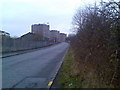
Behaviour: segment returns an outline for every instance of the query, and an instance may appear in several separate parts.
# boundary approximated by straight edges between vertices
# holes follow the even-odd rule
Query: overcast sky
[[[0,13],[0,30],[3,30],[9,33],[10,33],[11,36],[20,36],[26,33],[31,31],[31,26],[32,24],[45,23],[49,22],[50,28],[52,30],[58,30],[63,33],[67,33],[67,34],[71,33],[70,29],[72,28],[72,23],[71,25],[72,19],[76,11],[79,7],[83,7],[88,4],[94,3],[95,0],[0,0],[0,9],[2,13],[1,15]]]

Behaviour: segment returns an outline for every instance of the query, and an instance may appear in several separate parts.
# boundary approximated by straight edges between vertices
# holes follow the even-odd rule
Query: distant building
[[[66,41],[66,37],[67,35],[63,33],[60,33],[59,38],[59,42],[65,42]]]
[[[0,29],[0,35],[9,36],[10,38],[10,34],[4,31],[1,31]]]
[[[68,37],[74,37],[76,35],[74,34],[69,34]]]
[[[35,24],[31,26],[32,30],[32,33],[38,34],[41,38],[42,37],[43,40],[49,40],[50,38],[50,36],[49,25],[43,24]]]
[[[25,34],[20,37],[20,39],[24,40],[37,41],[41,41],[42,40],[38,34],[33,33],[29,32],[30,33]]]
[[[33,39],[35,35],[36,34],[30,32],[26,34],[25,34],[20,37],[22,40],[33,40]]]
[[[59,40],[59,31],[55,30],[51,30],[50,33],[50,40],[56,42],[60,41]]]
[[[31,40],[40,40],[49,41],[58,42],[62,42],[66,41],[66,34],[62,33],[60,33],[60,32],[56,30],[51,30],[50,32],[49,27],[49,25],[45,24],[33,24],[31,27],[31,32],[28,33],[22,36],[21,35],[21,39],[22,39],[26,40],[24,39]]]
[[[5,50],[7,46],[11,46],[11,39],[10,34],[4,31],[1,31],[0,29],[0,52],[4,51]]]

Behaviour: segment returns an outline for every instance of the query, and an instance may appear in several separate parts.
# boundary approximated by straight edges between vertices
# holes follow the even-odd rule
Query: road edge
[[[64,56],[62,57],[62,59],[59,65],[58,66],[54,75],[48,84],[48,85],[50,84],[50,86],[48,86],[48,90],[50,90],[55,80],[55,79],[62,65],[63,65],[63,62],[66,55],[69,49],[69,47],[70,45],[68,44],[68,46],[65,53]],[[51,82],[52,82],[52,83]],[[50,83],[51,83],[51,84]]]

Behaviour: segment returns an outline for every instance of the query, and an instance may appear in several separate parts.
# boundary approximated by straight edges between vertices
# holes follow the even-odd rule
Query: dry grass
[[[69,49],[69,50],[66,56],[63,64],[61,70],[59,74],[59,78],[58,81],[59,85],[63,88],[81,88],[82,87],[81,84],[81,79],[82,78],[72,75],[76,73],[77,74],[79,70],[75,68],[77,68],[78,67],[74,68],[73,67],[73,63],[75,66],[74,61],[74,56],[72,50],[73,49]]]

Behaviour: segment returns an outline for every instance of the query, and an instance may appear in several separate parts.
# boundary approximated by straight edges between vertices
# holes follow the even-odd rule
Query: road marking
[[[48,84],[48,86],[51,86],[53,82],[54,81],[50,81]]]

